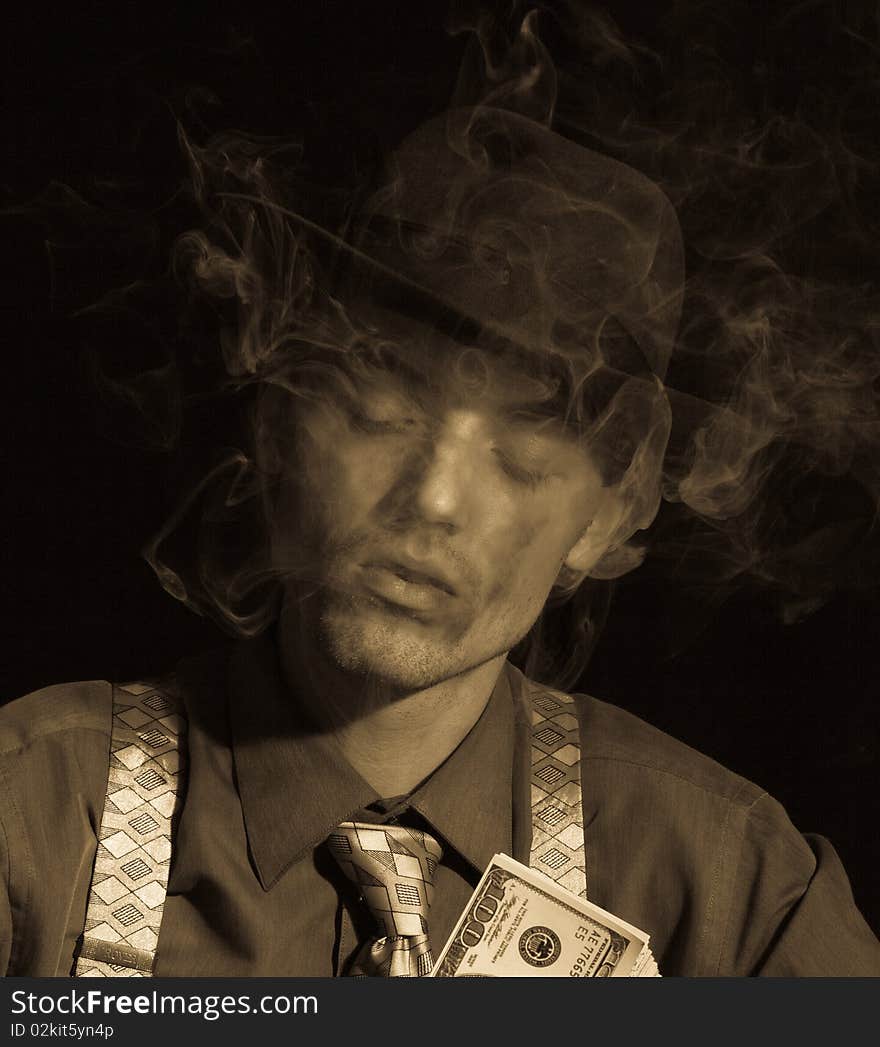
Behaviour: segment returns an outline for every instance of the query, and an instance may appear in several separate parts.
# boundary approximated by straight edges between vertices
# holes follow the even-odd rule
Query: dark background
[[[87,350],[114,351],[112,326],[97,333],[71,314],[121,281],[161,271],[166,232],[175,226],[174,193],[182,174],[172,113],[206,111],[213,126],[302,135],[312,177],[343,180],[449,100],[462,47],[442,31],[446,4],[402,2],[288,4],[282,14],[247,5],[181,5],[172,13],[133,4],[19,5],[6,28],[6,166],[0,177],[8,206],[39,199],[51,182],[64,184],[91,200],[125,191],[145,215],[158,215],[159,234],[132,271],[124,252],[81,211],[65,216],[43,204],[4,220],[3,386],[5,510],[2,693],[6,698],[64,679],[131,677],[168,668],[182,655],[217,644],[221,634],[165,595],[138,552],[173,506],[182,452],[162,453],[114,432],[95,388]],[[667,575],[647,567],[618,586],[605,635],[580,687],[635,712],[765,787],[785,805],[798,828],[828,835],[841,854],[861,909],[880,929],[878,771],[880,752],[875,696],[879,664],[877,589],[835,592],[819,610],[795,624],[782,625],[770,594],[753,585],[738,589],[713,611],[698,609],[696,630],[690,594]],[[625,30],[650,37],[658,11],[648,18],[633,4],[609,4]],[[794,91],[800,74],[796,63],[788,73]],[[191,425],[183,436],[205,440]]]

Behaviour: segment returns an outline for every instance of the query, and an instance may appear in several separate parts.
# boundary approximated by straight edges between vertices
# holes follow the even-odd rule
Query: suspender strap
[[[167,684],[133,683],[114,688],[110,769],[95,864],[88,899],[84,935],[76,957],[75,976],[143,977],[151,975],[167,888],[174,825],[182,791],[186,745],[179,744],[185,727],[179,702]]]
[[[531,738],[532,760],[531,790],[532,798],[532,844],[529,864],[576,895],[586,898],[587,890],[580,770],[579,726],[573,697],[532,683],[530,689],[532,723]]]
[[[185,724],[180,703],[168,686],[137,683],[115,688],[110,770],[99,844],[89,896],[85,930],[75,969],[76,976],[145,977],[151,976],[166,892],[175,823],[183,792],[185,756]],[[532,845],[529,864],[577,895],[587,897],[581,790],[579,728],[572,696],[534,684],[528,689],[531,704],[532,808]]]

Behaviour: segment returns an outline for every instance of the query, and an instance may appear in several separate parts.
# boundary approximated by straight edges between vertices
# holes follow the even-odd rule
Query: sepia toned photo
[[[16,14],[8,125],[13,154],[4,186],[9,345],[6,666],[0,712],[0,969],[13,977],[877,977],[880,973],[878,649],[880,545],[880,127],[880,15],[869,3],[341,2],[258,11],[71,10],[49,35],[39,11]]]

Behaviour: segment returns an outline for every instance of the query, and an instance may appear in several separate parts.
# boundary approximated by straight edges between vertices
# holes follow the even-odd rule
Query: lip
[[[412,584],[432,586],[451,596],[457,595],[456,588],[447,574],[440,567],[426,562],[415,560],[405,556],[389,558],[379,558],[366,562],[363,567],[370,569],[376,568],[385,570]]]
[[[445,579],[396,561],[376,560],[362,564],[361,577],[367,590],[384,601],[406,609],[418,612],[440,611],[456,595],[454,589]]]

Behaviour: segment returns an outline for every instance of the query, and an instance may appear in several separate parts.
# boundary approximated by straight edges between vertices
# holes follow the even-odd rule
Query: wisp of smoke
[[[297,402],[342,389],[358,368],[413,365],[415,357],[358,302],[372,289],[399,302],[408,295],[376,273],[399,270],[401,249],[424,314],[457,345],[528,360],[538,400],[557,403],[594,447],[631,508],[611,556],[579,590],[555,592],[547,614],[563,616],[566,640],[545,616],[533,633],[548,640],[555,666],[532,643],[529,666],[566,684],[578,677],[597,635],[607,595],[600,584],[648,560],[722,598],[738,585],[756,581],[777,593],[787,621],[814,609],[842,587],[873,584],[879,562],[875,523],[880,502],[880,387],[877,179],[879,157],[871,125],[880,81],[877,16],[854,5],[847,20],[832,6],[675,3],[655,25],[651,47],[624,30],[601,7],[551,1],[534,10],[513,3],[505,18],[465,4],[455,5],[448,28],[468,41],[440,152],[424,148],[419,172],[419,131],[395,154],[403,172],[332,226],[312,212],[296,146],[230,132],[200,144],[181,127],[180,140],[201,222],[177,241],[173,267],[177,282],[216,325],[224,388],[252,402],[251,444],[213,468],[145,552],[168,592],[238,634],[254,635],[274,620],[281,575],[308,575],[310,549],[278,566],[270,552],[273,510],[281,477],[290,470]],[[532,186],[555,184],[554,204],[535,210],[512,182],[494,181],[492,194],[480,194],[500,139],[537,157]],[[627,204],[610,184],[586,208],[569,176],[584,155],[609,157],[634,188]],[[457,248],[483,290],[495,278],[499,306],[467,300],[437,260]],[[561,258],[590,268],[582,284],[598,288],[596,302],[562,279]],[[631,247],[626,288],[610,279],[622,228]],[[175,534],[194,529],[193,546],[176,551]],[[588,222],[596,238],[587,253],[579,221]],[[532,305],[506,325],[514,301]],[[799,79],[786,75],[793,53],[800,59]],[[171,443],[178,430],[164,422],[162,438]],[[156,398],[155,374],[141,383]],[[559,143],[544,153],[533,142]]]

